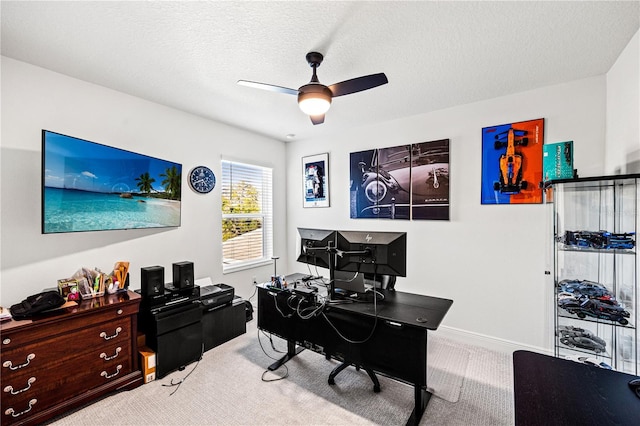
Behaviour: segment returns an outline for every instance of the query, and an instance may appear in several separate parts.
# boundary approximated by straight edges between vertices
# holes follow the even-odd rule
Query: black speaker
[[[143,297],[152,297],[162,295],[164,294],[164,267],[160,266],[141,267],[141,292]]]
[[[178,289],[191,288],[194,286],[194,267],[193,262],[185,261],[183,262],[173,263],[173,286]]]

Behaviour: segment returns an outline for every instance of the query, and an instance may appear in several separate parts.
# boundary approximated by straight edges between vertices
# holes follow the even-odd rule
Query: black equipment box
[[[200,298],[203,308],[209,309],[230,303],[234,298],[235,292],[234,287],[220,283],[218,284],[205,286],[200,288]]]
[[[178,289],[169,284],[165,284],[163,293],[152,296],[146,295],[140,290],[136,290],[134,291],[142,295],[142,300],[140,308],[140,312],[163,311],[182,305],[190,304],[200,299],[200,287],[196,286],[182,289]]]
[[[312,304],[315,302],[315,295],[316,291],[312,289],[304,287],[298,287],[292,290],[293,294],[297,296],[299,298],[304,299],[307,303]]]
[[[203,352],[202,312],[199,304],[191,303],[168,310],[158,311],[151,313],[150,329],[145,333],[148,346],[156,352],[156,377],[161,378],[171,372],[200,359]]]
[[[242,298],[235,296],[231,302],[224,305],[220,305],[214,308],[208,308],[202,305],[202,325],[204,350],[207,351],[228,341],[246,332],[246,322],[245,303]]]

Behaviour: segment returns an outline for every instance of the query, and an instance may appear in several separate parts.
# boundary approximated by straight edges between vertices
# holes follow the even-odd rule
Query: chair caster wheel
[[[381,390],[380,386],[375,385],[373,389],[374,393],[379,393]]]
[[[328,380],[328,384],[330,385],[334,385],[335,383],[334,379],[333,378],[329,378]]]

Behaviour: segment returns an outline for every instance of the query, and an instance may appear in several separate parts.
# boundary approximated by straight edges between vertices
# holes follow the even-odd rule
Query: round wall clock
[[[215,175],[212,170],[205,166],[195,166],[189,173],[189,177],[188,181],[190,186],[195,192],[203,194],[211,192],[214,188],[216,183]]]

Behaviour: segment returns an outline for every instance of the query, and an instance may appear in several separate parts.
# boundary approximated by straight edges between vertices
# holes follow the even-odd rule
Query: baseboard
[[[442,325],[435,331],[429,333],[434,333],[442,337],[468,344],[506,353],[512,353],[517,350],[526,350],[549,355],[553,355],[552,352],[546,349],[494,337]]]

